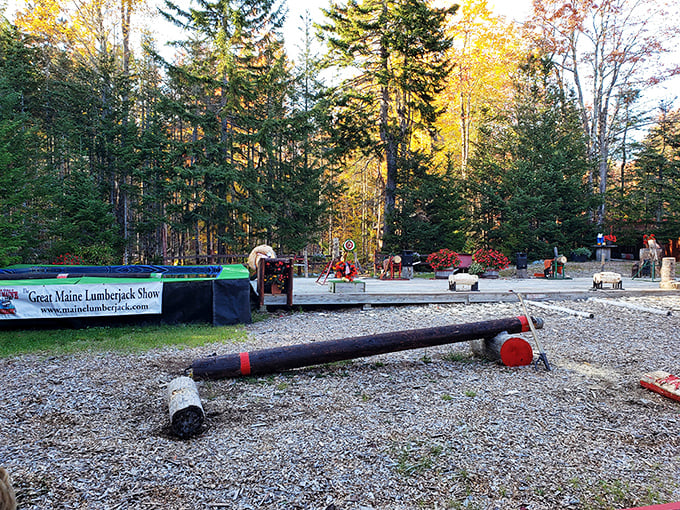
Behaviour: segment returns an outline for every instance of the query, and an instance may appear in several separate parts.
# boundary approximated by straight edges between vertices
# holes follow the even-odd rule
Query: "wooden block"
[[[602,288],[603,283],[608,283],[612,284],[612,288],[622,289],[622,285],[621,276],[619,273],[611,272],[598,272],[593,275],[593,288],[600,289]]]
[[[199,432],[204,421],[205,416],[196,384],[190,377],[178,377],[169,383],[166,392],[168,403],[171,424],[171,428],[174,434],[183,439],[189,438]]]
[[[656,371],[643,375],[640,381],[641,385],[646,388],[656,392],[662,395],[675,400],[680,401],[680,378],[664,371]]]
[[[478,291],[478,283],[479,279],[478,275],[473,275],[466,273],[460,273],[448,276],[449,290],[455,291],[458,290],[456,286],[462,285],[469,286],[471,291]]]
[[[356,280],[351,282],[338,280],[331,280],[329,283],[329,291],[332,293],[365,293],[365,281]]]

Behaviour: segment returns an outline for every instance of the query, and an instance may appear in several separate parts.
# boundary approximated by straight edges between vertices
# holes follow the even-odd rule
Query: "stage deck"
[[[330,293],[328,283],[321,285],[316,282],[316,278],[305,278],[295,277],[293,288],[293,306],[329,306],[354,305],[389,306],[398,305],[495,302],[518,300],[511,292],[520,292],[528,299],[537,301],[560,300],[578,300],[593,297],[627,297],[634,296],[680,294],[678,290],[660,290],[659,280],[623,278],[623,290],[615,290],[606,285],[604,289],[593,290],[592,278],[552,279],[531,278],[527,279],[504,278],[479,280],[479,291],[448,291],[448,281],[443,279],[381,280],[373,278],[361,278],[365,283],[366,293]],[[264,307],[286,306],[286,295],[264,295]]]

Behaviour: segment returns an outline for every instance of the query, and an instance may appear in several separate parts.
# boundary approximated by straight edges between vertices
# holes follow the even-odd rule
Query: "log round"
[[[673,257],[666,257],[662,259],[661,275],[661,279],[660,288],[665,289],[675,289],[676,259]]]
[[[512,336],[505,331],[491,338],[473,340],[470,344],[472,352],[476,355],[494,361],[499,361],[508,367],[525,366],[530,365],[533,360],[533,350],[530,344],[524,339],[520,337]]]
[[[386,353],[493,337],[501,332],[518,333],[530,331],[529,320],[524,316],[510,318],[387,333],[304,344],[292,345],[250,352],[209,357],[194,361],[188,371],[194,378],[209,379],[267,374],[305,366],[322,364]],[[540,329],[543,325],[541,318],[532,318],[535,327]]]
[[[179,377],[170,382],[167,389],[167,394],[172,433],[183,439],[193,436],[199,432],[204,421],[205,416],[196,384],[193,379],[186,377]]]

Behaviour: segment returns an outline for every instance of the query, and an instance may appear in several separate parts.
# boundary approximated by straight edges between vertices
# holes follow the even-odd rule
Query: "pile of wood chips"
[[[205,431],[186,441],[171,436],[164,391],[166,385],[196,358],[268,347],[520,315],[518,304],[441,305],[280,314],[248,326],[250,340],[245,344],[220,344],[194,349],[166,349],[140,354],[31,355],[0,359],[0,463],[12,476],[20,509],[105,509],[413,509],[417,508],[520,509],[532,510],[622,508],[680,500],[680,403],[640,387],[640,375],[657,369],[679,374],[680,295],[672,291],[665,297],[627,299],[642,306],[669,308],[674,314],[668,317],[590,302],[562,302],[558,305],[595,313],[593,320],[530,307],[530,312],[546,321],[540,336],[554,370],[548,373],[542,366],[509,368],[473,357],[466,343],[395,353],[257,378],[200,382],[198,386],[206,416]]]

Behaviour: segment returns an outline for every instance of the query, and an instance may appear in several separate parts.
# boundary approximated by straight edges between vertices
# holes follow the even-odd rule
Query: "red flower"
[[[442,270],[449,268],[458,268],[461,262],[457,253],[452,250],[444,248],[436,252],[432,253],[427,257],[426,261],[435,271]]]
[[[86,263],[82,258],[77,255],[74,255],[69,253],[65,253],[58,256],[52,263],[52,265],[82,265]]]
[[[508,258],[500,252],[492,249],[480,248],[473,255],[473,260],[483,266],[486,271],[490,270],[499,271],[507,268],[511,264]]]
[[[334,264],[332,269],[335,273],[336,278],[340,278],[352,282],[358,273],[355,264],[341,260]]]

